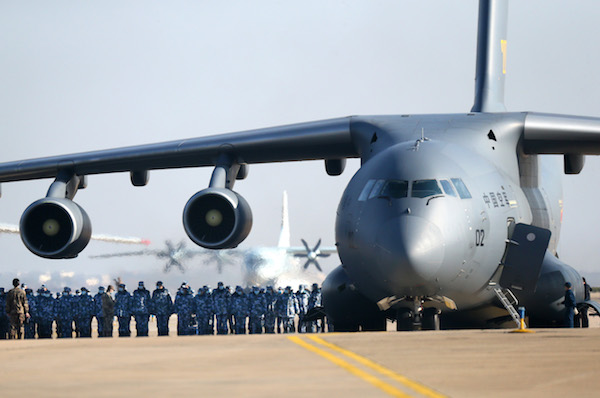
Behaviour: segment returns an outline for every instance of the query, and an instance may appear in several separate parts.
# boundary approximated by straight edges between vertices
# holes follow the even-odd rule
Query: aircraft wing
[[[526,113],[523,130],[523,145],[525,153],[532,154],[556,154],[579,155],[600,155],[600,118],[537,113]]]
[[[286,253],[293,255],[296,255],[306,257],[307,251],[305,247],[288,247],[290,248],[286,248]],[[337,253],[337,249],[334,245],[330,247],[322,247],[317,250],[319,250],[319,254],[328,255],[335,254]]]
[[[0,163],[0,182],[5,182],[56,177],[60,171],[66,171],[81,176],[106,173],[206,166],[215,165],[221,154],[226,154],[239,164],[259,163],[358,157],[359,153],[352,141],[350,130],[351,117],[341,118],[276,127],[152,144],[111,149],[42,158]]]

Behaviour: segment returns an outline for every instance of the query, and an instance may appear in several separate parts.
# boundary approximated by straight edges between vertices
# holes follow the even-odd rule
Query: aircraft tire
[[[397,316],[396,329],[398,331],[413,331],[414,329],[413,320],[413,316],[412,311],[404,309],[402,310],[398,310]]]
[[[422,330],[440,330],[440,323],[439,310],[431,308],[423,310],[422,323]]]

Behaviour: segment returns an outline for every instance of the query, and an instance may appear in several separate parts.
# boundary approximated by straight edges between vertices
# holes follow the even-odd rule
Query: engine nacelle
[[[183,222],[185,230],[190,239],[200,246],[210,249],[217,249],[234,248],[248,236],[252,226],[252,215],[250,207],[244,198],[235,192],[224,188],[207,188],[195,194],[187,203],[183,212]]]
[[[87,245],[91,237],[91,222],[86,212],[77,203],[65,198],[46,197],[33,203],[23,213],[20,223],[20,232],[23,243],[33,253],[41,257],[53,259],[75,258]]]

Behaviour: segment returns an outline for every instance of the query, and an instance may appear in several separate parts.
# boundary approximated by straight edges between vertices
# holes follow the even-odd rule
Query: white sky
[[[0,2],[0,161],[5,161],[168,140],[358,114],[435,113],[467,112],[472,104],[475,60],[477,1],[413,1],[146,1],[84,2],[58,1]],[[506,105],[512,111],[540,111],[600,117],[600,57],[597,44],[600,36],[600,1],[529,0],[511,2],[509,12]],[[322,162],[251,166],[248,179],[237,183],[236,190],[246,197],[254,212],[254,229],[243,245],[276,245],[279,231],[281,192],[288,190],[293,246],[303,237],[313,244],[322,236],[325,245],[333,245],[335,213],[342,191],[359,164],[353,160],[342,177],[327,177]],[[152,172],[147,188],[134,188],[127,174],[89,177],[89,188],[78,193],[75,200],[90,214],[95,232],[147,237],[160,247],[165,239],[188,241],[181,223],[182,207],[193,194],[208,185],[211,168]],[[596,206],[600,160],[589,156],[582,175],[564,177],[565,202],[564,223],[559,252],[562,259],[583,271],[595,271],[600,252],[596,230],[599,218]],[[163,262],[148,257],[101,261],[88,259],[88,255],[129,249],[104,243],[91,243],[77,260],[43,260],[28,252],[16,236],[0,236],[1,271],[31,270],[117,273],[125,269],[158,272]],[[3,184],[0,205],[0,222],[17,223],[26,206],[45,195],[51,180]],[[330,268],[338,264],[333,260],[326,261]]]

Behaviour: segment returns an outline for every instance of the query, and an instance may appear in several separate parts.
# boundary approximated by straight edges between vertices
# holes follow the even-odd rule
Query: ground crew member
[[[10,328],[9,339],[21,339],[23,335],[23,327],[25,320],[30,318],[28,303],[25,292],[19,288],[19,279],[15,278],[13,281],[13,288],[8,293],[6,299],[5,310],[8,315],[10,324]]]
[[[213,308],[212,299],[210,293],[210,289],[206,285],[199,289],[197,294],[194,298],[195,306],[195,313],[197,318],[198,328],[198,335],[206,335],[213,334],[212,327],[213,313]]]
[[[298,325],[298,333],[307,333],[307,322],[305,322],[304,318],[308,311],[309,299],[310,293],[306,289],[304,285],[299,285],[299,289],[295,294],[298,305],[298,314],[299,318]]]
[[[267,286],[266,292],[264,296],[265,300],[265,314],[264,318],[265,328],[265,333],[270,334],[275,333],[275,325],[277,317],[276,306],[277,299],[277,295],[274,291],[272,286]]]
[[[583,305],[580,310],[581,326],[583,328],[589,328],[588,307],[589,306]],[[588,301],[591,300],[591,293],[592,289],[588,283],[587,285],[586,279],[582,277],[584,288],[584,301]]]
[[[317,307],[322,307],[322,299],[321,290],[317,283],[313,283],[311,292],[309,297],[308,304],[308,311],[312,310]],[[307,325],[308,331],[312,333],[319,332],[323,329],[324,331],[324,325],[322,325],[322,319],[312,321]]]
[[[214,308],[217,325],[217,334],[221,335],[228,334],[228,324],[227,326],[229,315],[229,294],[228,290],[224,288],[223,282],[218,282],[217,289],[212,293],[213,301],[213,308]]]
[[[262,334],[263,330],[263,318],[265,314],[266,310],[266,305],[265,294],[260,292],[259,286],[254,286],[252,289],[252,293],[248,295],[249,318],[248,327],[250,334]]]
[[[565,327],[570,328],[574,328],[574,313],[576,306],[576,302],[574,294],[571,288],[572,286],[570,282],[566,282],[564,286],[565,286],[565,294],[563,303],[565,307]]]
[[[72,338],[73,328],[73,322],[75,317],[76,303],[76,297],[71,295],[71,290],[69,287],[65,287],[61,296],[57,301],[56,306],[58,337],[61,338]]]

